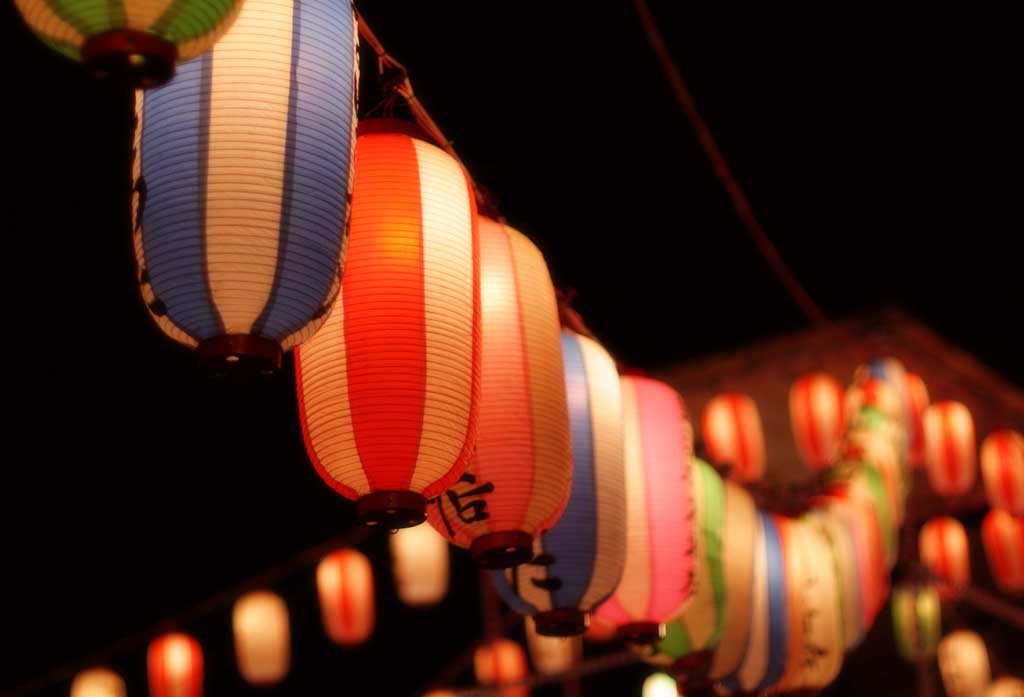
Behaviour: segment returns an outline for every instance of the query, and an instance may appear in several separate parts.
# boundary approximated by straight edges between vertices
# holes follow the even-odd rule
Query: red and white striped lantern
[[[874,377],[869,377],[860,382],[853,384],[847,389],[845,399],[845,412],[850,419],[854,419],[861,409],[868,407],[874,408],[896,423],[903,424],[905,420],[904,407],[899,393],[892,385],[885,381]]]
[[[709,459],[713,464],[730,466],[729,478],[742,483],[759,480],[763,476],[766,465],[766,451],[761,416],[755,403],[749,396],[739,393],[724,393],[713,398],[706,406],[703,412],[701,424],[702,435]]]
[[[481,685],[493,685],[498,686],[523,680],[529,675],[525,652],[520,645],[509,639],[500,638],[480,645],[474,653],[474,669],[477,681]],[[530,689],[524,685],[497,690],[496,694],[500,697],[529,697]]]
[[[927,521],[922,527],[919,534],[919,555],[921,560],[933,575],[942,581],[938,584],[940,595],[944,600],[951,600],[959,597],[963,589],[970,584],[970,558],[968,540],[964,527],[957,519],[946,516],[939,516]]]
[[[999,587],[1009,593],[1019,594],[1024,593],[1024,517],[1014,517],[1005,511],[996,509],[989,512],[982,523],[982,540],[991,573]]]
[[[990,434],[983,442],[981,449],[981,468],[987,496],[991,507],[1004,510],[1015,516],[1024,516],[1024,435],[1014,430],[1002,430]]]
[[[975,484],[977,467],[975,430],[972,417],[967,407],[958,402],[945,401],[933,404],[925,410],[923,420],[925,463],[930,484],[934,491],[944,496],[964,495]]]
[[[844,428],[844,397],[843,388],[837,380],[827,373],[819,372],[803,376],[795,382],[790,389],[789,404],[793,436],[804,464],[815,470],[825,469],[833,465],[840,449]]]
[[[189,635],[181,633],[170,633],[159,636],[150,643],[147,653],[147,669],[150,697],[201,697],[203,693],[203,653],[198,641]]]
[[[323,558],[316,569],[316,581],[323,623],[327,634],[335,642],[342,645],[356,645],[366,640],[373,631],[375,611],[373,574],[370,562],[362,553],[352,549],[343,549],[334,552]]]
[[[924,412],[929,405],[929,394],[926,386],[921,377],[916,374],[907,372],[905,376],[908,402],[908,409],[907,432],[910,463],[916,467],[923,465],[924,461],[924,442],[923,419]]]

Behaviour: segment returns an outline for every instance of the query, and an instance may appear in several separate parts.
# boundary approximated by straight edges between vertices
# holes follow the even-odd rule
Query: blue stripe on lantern
[[[206,268],[205,239],[205,209],[209,108],[211,89],[212,55],[206,54],[178,66],[176,79],[164,87],[149,90],[144,97],[141,161],[143,179],[149,184],[142,218],[144,255],[154,294],[165,306],[170,320],[197,341],[222,332],[222,323],[212,303]],[[153,181],[172,180],[175,186],[152,186]]]
[[[313,318],[327,299],[336,275],[342,237],[339,232],[346,225],[347,195],[351,162],[351,141],[354,93],[354,48],[353,16],[346,3],[335,0],[300,0],[294,5],[291,74],[285,168],[281,206],[281,223],[277,265],[270,298],[252,328],[252,333],[281,340],[300,329]]]
[[[776,683],[782,675],[786,661],[788,630],[785,567],[782,545],[777,527],[769,514],[761,513],[761,522],[765,533],[769,611],[769,651],[766,671],[758,689],[765,689]]]

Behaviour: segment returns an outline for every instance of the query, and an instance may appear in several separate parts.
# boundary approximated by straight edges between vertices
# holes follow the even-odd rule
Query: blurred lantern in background
[[[993,432],[983,441],[981,449],[981,466],[987,497],[991,507],[1004,510],[1015,516],[1024,516],[1024,434],[1011,430]]]
[[[827,373],[819,372],[800,377],[792,386],[789,395],[789,406],[793,436],[802,459],[807,466],[814,470],[821,470],[832,466],[838,455],[844,429],[843,388],[837,380]]]
[[[853,532],[845,521],[843,514],[832,501],[826,501],[824,505],[812,511],[808,517],[808,523],[817,526],[829,544],[835,566],[844,647],[848,650],[859,644],[864,632],[863,617],[861,607],[863,602],[859,576],[857,552]]]
[[[236,658],[241,675],[249,684],[259,686],[273,685],[283,680],[288,673],[290,662],[290,633],[288,609],[283,599],[277,594],[267,591],[255,591],[240,597],[235,603],[232,614],[232,620]]]
[[[611,594],[621,579],[626,551],[626,513],[622,431],[622,404],[619,380],[614,361],[597,342],[565,329],[562,333],[562,346],[568,404],[573,468],[570,498],[561,517],[554,527],[535,540],[533,561],[494,575],[495,586],[506,603],[515,610],[534,617],[538,633],[557,636],[582,633],[586,627],[586,615]]]
[[[147,671],[150,697],[201,697],[203,693],[203,654],[199,643],[191,636],[181,633],[170,633],[159,636],[150,643],[147,652]]]
[[[939,595],[934,585],[928,584],[923,585],[910,583],[900,585],[894,588],[891,596],[892,620],[896,644],[900,654],[908,661],[917,662],[930,660],[935,656],[941,630],[941,613]]]
[[[355,24],[350,4],[338,0],[253,0],[246,2],[230,32],[210,52],[182,66],[177,77],[165,87],[136,95],[132,212],[138,279],[144,303],[161,330],[175,341],[198,349],[201,359],[216,371],[269,372],[280,366],[281,353],[308,339],[322,324],[338,293],[348,220],[357,90]]]
[[[498,638],[482,644],[475,649],[473,662],[476,679],[480,685],[488,686],[493,685],[498,686],[525,680],[529,675],[526,657],[520,645],[508,639]],[[528,697],[530,692],[529,686],[516,686],[498,690],[495,694],[499,697]]]
[[[553,674],[566,671],[582,658],[582,640],[581,636],[566,637],[546,636],[538,633],[533,618],[527,617],[525,622],[527,645],[530,657],[536,672],[540,674]]]
[[[877,523],[877,533],[881,542],[882,559],[886,572],[892,569],[897,559],[897,523],[891,508],[890,497],[887,492],[881,473],[873,465],[861,461],[847,483],[846,489],[850,499],[861,504],[862,510],[871,509],[871,515]],[[884,591],[880,602],[884,602]]]
[[[658,672],[650,675],[644,681],[642,689],[642,697],[677,697],[680,693],[678,689],[676,680],[667,674]]]
[[[917,374],[906,372],[908,404],[908,410],[907,433],[910,459],[911,465],[920,466],[924,463],[924,437],[923,416],[926,409],[929,405],[929,395],[925,383]]]
[[[947,697],[982,697],[990,681],[990,670],[988,654],[983,640],[976,632],[958,629],[943,638],[938,645],[937,655],[940,672]]]
[[[66,56],[83,63],[94,77],[114,79],[138,87],[151,87],[169,81],[174,74],[176,62],[186,61],[207,51],[232,24],[242,5],[242,0],[86,0],[16,0],[15,4],[30,29],[48,46]]]
[[[854,421],[863,408],[871,408],[902,426],[906,417],[904,409],[904,403],[896,389],[889,383],[877,378],[869,377],[861,382],[852,384],[846,391],[844,406],[845,413],[850,421]]]
[[[984,697],[1024,697],[1024,680],[1012,677],[1006,676],[991,682],[983,693]]]
[[[353,645],[363,643],[373,631],[375,608],[373,575],[370,563],[362,553],[353,549],[342,549],[329,554],[321,560],[316,571],[316,581],[323,623],[327,635],[335,642],[342,645]]]
[[[938,586],[940,597],[946,600],[956,599],[971,582],[968,539],[963,526],[957,519],[946,516],[939,516],[927,521],[922,527],[919,534],[919,555],[922,562],[939,581]]]
[[[728,478],[740,482],[757,481],[763,477],[766,466],[766,452],[761,417],[755,402],[747,395],[736,393],[724,393],[713,398],[704,409],[701,421],[702,438],[710,461],[716,465],[728,467]]]
[[[434,605],[441,601],[447,592],[449,583],[449,543],[429,525],[420,525],[414,527],[396,530],[389,538],[393,574],[399,598],[407,605],[417,607]]]
[[[459,546],[469,549],[474,560],[483,568],[506,568],[531,560],[534,537],[554,524],[568,500],[572,475],[569,430],[557,303],[545,261],[539,250],[520,232],[482,216],[479,223],[480,251],[481,341],[479,419],[474,453],[462,478],[432,502],[427,517],[436,530]]]
[[[360,521],[394,528],[415,525],[424,519],[427,499],[440,495],[465,471],[476,438],[479,386],[480,334],[479,261],[475,203],[467,176],[456,161],[442,150],[413,135],[415,126],[392,120],[363,120],[357,144],[349,246],[341,294],[326,324],[295,356],[298,398],[307,451],[321,477],[340,494],[357,501]]]
[[[70,697],[127,697],[125,682],[117,673],[105,668],[93,668],[78,673],[73,680],[70,689]]]
[[[1002,510],[991,510],[982,521],[982,540],[991,573],[998,586],[1005,592],[1017,594],[1024,593],[1024,517],[1015,517]]]
[[[622,579],[612,596],[596,612],[617,625],[620,637],[638,643],[652,643],[660,637],[662,624],[679,614],[692,593],[694,531],[692,483],[691,479],[692,431],[680,396],[668,385],[648,378],[623,376],[621,380],[624,427],[625,484],[627,517],[626,558]]]
[[[951,401],[934,403],[926,409],[923,417],[925,462],[930,485],[935,492],[944,496],[962,495],[969,491],[975,482],[977,468],[975,430],[971,414],[963,404]]]

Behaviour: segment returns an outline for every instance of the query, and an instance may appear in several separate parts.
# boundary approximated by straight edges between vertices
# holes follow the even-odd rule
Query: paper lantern
[[[827,500],[809,514],[807,519],[809,524],[815,525],[828,542],[835,568],[843,641],[844,647],[849,650],[858,644],[867,628],[863,624],[862,606],[863,600],[859,574],[856,544],[853,532],[833,501]]]
[[[371,564],[364,555],[354,549],[342,549],[329,554],[319,562],[316,572],[316,581],[323,623],[327,634],[334,642],[343,645],[355,645],[364,642],[373,631],[375,610],[373,576]]]
[[[572,474],[567,411],[557,303],[547,267],[539,250],[522,233],[487,218],[480,218],[481,344],[479,422],[474,452],[464,476],[446,492],[435,499],[427,514],[431,524],[456,545],[469,549],[474,560],[483,568],[505,568],[531,560],[534,536],[555,524],[568,499]]]
[[[946,516],[939,516],[927,521],[922,527],[919,534],[919,555],[922,562],[934,576],[942,582],[938,584],[940,596],[946,600],[956,599],[970,583],[970,559],[967,535],[962,524],[957,519]]]
[[[846,391],[844,406],[845,412],[851,422],[855,422],[860,412],[864,409],[872,409],[901,425],[905,423],[906,415],[904,402],[894,386],[881,379],[870,377],[852,385]]]
[[[904,456],[902,429],[879,414],[875,413],[862,420],[857,426],[849,430],[844,445],[844,460],[852,460],[869,465],[878,473],[886,499],[888,512],[893,516],[893,524],[897,526],[902,522],[905,512],[905,505],[913,481]]]
[[[242,5],[242,0],[116,0],[15,0],[15,4],[30,29],[49,47],[71,59],[83,62],[94,77],[118,79],[139,87],[149,87],[167,82],[174,74],[175,62],[188,60],[208,50],[231,25]]]
[[[764,690],[776,683],[781,676],[786,662],[789,631],[786,585],[785,561],[778,526],[778,518],[769,514],[759,513],[758,533],[755,539],[752,607],[749,638],[740,667],[732,676],[722,681],[726,690],[730,692],[751,692]]]
[[[853,495],[848,486],[835,491],[829,500],[829,510],[850,533],[854,544],[860,593],[861,627],[864,631],[871,626],[877,614],[884,605],[889,589],[889,571],[885,565],[884,548],[878,512],[869,497]]]
[[[930,484],[935,492],[944,496],[953,496],[967,493],[974,484],[976,476],[976,444],[973,420],[967,408],[958,402],[946,401],[933,404],[924,411],[923,423],[925,463]]]
[[[934,585],[923,585],[905,584],[894,588],[891,599],[893,629],[898,650],[905,659],[912,662],[928,661],[935,656],[941,629],[939,595]]]
[[[759,480],[763,476],[766,465],[766,452],[761,417],[756,405],[749,396],[737,393],[726,393],[714,397],[704,409],[701,423],[703,440],[710,460],[715,464],[729,467],[729,477],[735,481],[746,482]]]
[[[998,586],[1004,591],[1017,594],[1024,593],[1024,517],[1015,517],[1004,511],[996,509],[989,512],[982,521],[982,540],[991,573]]]
[[[659,665],[670,666],[677,660],[701,650],[714,648],[717,644],[725,618],[726,592],[723,565],[723,535],[725,496],[722,481],[713,468],[697,458],[693,458],[692,472],[695,530],[693,594],[681,615],[666,625],[664,638],[656,645],[654,653],[644,659]]]
[[[582,638],[578,636],[567,637],[547,636],[539,633],[532,617],[526,617],[526,632],[527,646],[532,663],[537,673],[544,674],[552,674],[564,672],[570,668],[582,658]]]
[[[182,66],[176,79],[161,89],[136,94],[132,207],[134,243],[141,294],[149,312],[166,336],[198,350],[201,359],[216,371],[271,371],[280,365],[281,354],[310,337],[323,322],[338,292],[346,235],[354,137],[356,89],[356,44],[351,6],[339,0],[248,0],[231,31],[211,51]]]
[[[907,430],[910,462],[915,466],[921,466],[924,461],[924,438],[923,415],[929,404],[929,396],[926,385],[920,377],[915,374],[907,372],[906,377],[908,404],[908,413]]]
[[[147,671],[150,697],[201,697],[203,693],[203,655],[199,643],[191,636],[181,633],[168,633],[155,638],[149,645],[147,652]]]
[[[892,569],[898,556],[896,519],[890,507],[890,500],[881,474],[873,465],[863,462],[858,465],[846,486],[847,495],[851,498],[860,501],[864,510],[870,509],[877,524],[876,530],[880,537],[883,562],[886,570]]]
[[[288,609],[283,599],[277,594],[267,591],[253,591],[239,598],[234,605],[232,615],[235,651],[240,674],[249,684],[259,686],[273,685],[283,680],[288,673],[290,662],[290,633]]]
[[[127,693],[124,680],[117,673],[105,668],[93,668],[78,673],[72,681],[70,692],[70,697],[126,697]]]
[[[988,654],[982,637],[973,631],[959,630],[951,633],[940,641],[937,651],[938,665],[947,697],[983,697],[991,678]]]
[[[984,697],[1024,697],[1024,681],[1013,677],[1006,676],[998,679],[989,684],[984,693]]]
[[[642,697],[677,697],[680,693],[677,686],[677,681],[666,673],[655,673],[645,678],[642,688]]]
[[[597,612],[618,626],[620,636],[636,643],[652,643],[659,638],[661,624],[677,616],[690,597],[693,568],[693,496],[691,479],[692,433],[681,398],[666,384],[643,377],[623,376],[621,381],[624,422],[624,449],[626,480],[626,559],[622,578],[612,597],[600,606]]]
[[[579,634],[586,626],[586,615],[610,595],[619,583],[625,561],[626,513],[622,431],[622,403],[619,379],[614,361],[599,344],[588,338],[567,330],[561,333],[571,440],[573,474],[569,501],[559,521],[534,541],[534,561],[494,575],[495,588],[509,606],[527,615],[533,615],[539,632],[546,635]]]
[[[479,252],[474,199],[466,175],[457,162],[439,148],[409,134],[409,127],[397,121],[362,121],[358,141],[349,243],[343,288],[324,327],[295,354],[301,420],[307,451],[321,477],[340,494],[357,500],[361,522],[404,528],[424,520],[426,500],[443,493],[463,474],[476,438],[480,350]]]
[[[725,603],[724,619],[719,640],[711,664],[709,674],[712,679],[721,680],[733,674],[742,660],[749,636],[752,618],[755,541],[760,532],[757,510],[753,500],[749,493],[739,485],[728,481],[724,482],[724,516],[722,536],[722,564],[725,589]]]
[[[982,471],[987,497],[991,507],[1005,510],[1015,516],[1024,516],[1024,434],[1011,430],[993,432],[984,440],[981,449],[981,459]]]
[[[396,530],[389,538],[393,574],[399,598],[407,605],[418,607],[434,605],[441,601],[447,592],[449,583],[449,547],[446,540],[427,524]]]
[[[477,682],[481,685],[504,685],[525,680],[529,675],[525,653],[518,643],[500,637],[478,646],[474,653],[474,669]],[[500,697],[528,697],[530,692],[527,686],[515,686],[497,690],[496,695]]]
[[[801,457],[805,464],[816,471],[831,467],[838,455],[844,429],[843,390],[838,381],[826,373],[818,372],[801,377],[792,385],[789,395],[789,406],[793,435]]]

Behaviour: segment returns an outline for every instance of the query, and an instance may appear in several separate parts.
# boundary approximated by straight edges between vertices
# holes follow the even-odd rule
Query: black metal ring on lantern
[[[426,500],[421,494],[410,491],[378,491],[361,496],[357,502],[357,515],[359,522],[366,526],[387,528],[392,530],[416,526],[425,521]]]
[[[584,633],[587,626],[586,614],[577,608],[555,608],[550,610],[538,612],[533,617],[537,634],[545,636],[561,637],[576,636]]]
[[[477,538],[470,545],[470,552],[473,559],[481,568],[490,569],[499,569],[508,568],[528,562],[533,556],[533,540],[532,535],[518,530],[487,533]]]
[[[169,81],[174,75],[178,51],[176,46],[151,34],[131,29],[118,29],[91,36],[82,44],[81,55],[83,63],[94,77],[124,82],[133,87],[148,88],[161,85]]]
[[[251,335],[234,334],[212,337],[199,343],[198,350],[201,362],[217,377],[236,376],[247,377],[272,374],[280,368],[282,356],[281,348],[275,341]]]
[[[618,638],[633,644],[644,645],[652,645],[665,637],[665,630],[664,625],[652,622],[635,622],[622,625],[617,630]]]

